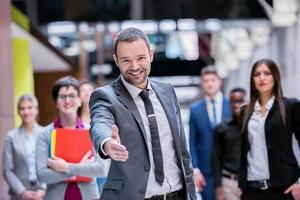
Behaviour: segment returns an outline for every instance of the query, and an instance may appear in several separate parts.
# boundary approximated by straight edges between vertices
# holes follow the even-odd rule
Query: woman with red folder
[[[52,95],[59,113],[58,117],[45,129],[38,139],[37,147],[39,150],[37,154],[38,178],[48,184],[45,199],[54,200],[52,199],[63,200],[85,200],[98,199],[100,195],[97,186],[96,177],[103,176],[103,165],[96,153],[91,157],[91,152],[88,152],[79,163],[70,163],[63,159],[55,156],[49,157],[51,154],[51,130],[60,128],[69,129],[84,129],[88,127],[86,126],[77,114],[78,109],[81,103],[79,96],[80,94],[78,81],[74,78],[70,76],[66,76],[56,81],[52,89]],[[65,181],[71,179],[76,176],[83,176],[92,177],[92,181],[88,182],[81,182]]]

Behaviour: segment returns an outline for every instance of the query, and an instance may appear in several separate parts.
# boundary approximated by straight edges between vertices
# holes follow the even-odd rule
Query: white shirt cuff
[[[195,168],[193,169],[194,173],[201,173],[201,170],[199,168]]]
[[[103,147],[105,143],[106,142],[111,139],[110,137],[105,139],[104,139],[101,144],[100,146],[101,150],[102,153],[106,156],[108,156],[104,150]]]

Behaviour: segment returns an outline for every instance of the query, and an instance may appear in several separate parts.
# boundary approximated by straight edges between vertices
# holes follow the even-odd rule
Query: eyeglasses
[[[67,100],[68,97],[70,100],[74,100],[79,96],[75,94],[71,94],[67,95],[61,94],[62,95],[58,95],[58,100],[64,101]]]

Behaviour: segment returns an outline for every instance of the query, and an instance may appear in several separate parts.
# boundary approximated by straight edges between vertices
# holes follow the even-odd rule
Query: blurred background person
[[[238,186],[238,174],[240,170],[241,143],[240,116],[240,109],[241,105],[245,103],[246,95],[246,91],[241,88],[235,88],[230,91],[229,98],[230,106],[232,113],[231,119],[226,120],[218,125],[214,130],[213,157],[213,172],[214,184],[215,188],[216,200],[239,200],[241,195],[241,191]]]
[[[191,106],[190,119],[190,135],[189,139],[190,145],[190,153],[191,153],[195,176],[195,183],[198,190],[201,194],[203,200],[215,200],[211,164],[212,147],[213,137],[213,130],[217,124],[221,122],[225,119],[230,117],[231,115],[228,98],[224,97],[220,90],[221,88],[222,82],[217,72],[213,66],[209,66],[201,69],[201,83],[204,94],[204,98],[199,101],[195,103]]]
[[[93,92],[96,87],[94,83],[90,81],[84,81],[80,83],[79,88],[80,92],[81,106],[79,109],[79,113],[80,117],[84,123],[89,124],[90,124],[90,119],[89,102],[90,96],[92,92]]]
[[[42,131],[43,127],[38,124],[36,120],[39,112],[37,99],[32,94],[24,94],[19,98],[17,106],[18,113],[22,121],[21,126],[8,132],[5,139],[5,144],[3,152],[3,175],[9,187],[9,193],[11,197],[11,200],[42,200],[45,194],[46,184],[42,183],[37,180],[36,167],[35,163],[36,157],[36,143],[38,134]]]
[[[253,64],[250,79],[250,101],[242,114],[243,119],[242,134],[241,168],[239,184],[243,191],[242,199],[247,200],[284,200],[293,199],[300,190],[300,185],[296,183],[299,177],[299,167],[292,149],[292,134],[294,133],[299,142],[300,137],[300,104],[298,100],[285,98],[283,96],[280,74],[279,70],[275,62],[269,59],[260,59]]]
[[[91,94],[94,90],[96,87],[96,86],[93,82],[89,81],[84,81],[80,83],[79,88],[80,92],[81,106],[79,109],[79,113],[80,117],[83,121],[85,123],[89,126],[90,122],[90,118],[89,101]],[[97,178],[97,182],[100,194],[101,194],[102,191],[105,183],[106,177],[107,176],[110,164],[110,159],[105,159],[99,158],[103,164],[104,166],[103,171],[104,169],[104,176],[100,177]]]
[[[79,129],[86,129],[89,125],[85,125],[77,114],[81,101],[80,102],[79,82],[74,78],[70,76],[66,76],[56,81],[52,89],[52,95],[59,113],[58,117],[48,126],[46,128],[38,138],[37,146],[39,150],[37,154],[38,178],[43,181],[47,182],[48,186],[45,198],[51,200],[55,199],[60,200],[86,200],[97,199],[100,197],[96,181],[96,177],[103,176],[103,167],[98,155],[94,151],[94,157],[88,158],[91,154],[89,152],[85,155],[80,163],[69,163],[62,159],[57,157],[49,158],[50,152],[51,130],[54,128]],[[94,177],[91,182],[66,182],[65,180],[77,175],[82,176]]]

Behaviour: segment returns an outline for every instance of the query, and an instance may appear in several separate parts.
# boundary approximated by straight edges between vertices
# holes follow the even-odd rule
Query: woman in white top
[[[300,140],[300,105],[298,100],[285,98],[283,96],[279,70],[275,62],[269,59],[261,59],[254,63],[251,74],[250,81],[250,101],[243,111],[242,138],[242,151],[240,179],[240,186],[243,191],[242,200],[281,200],[296,199],[300,192],[300,188],[296,182],[300,176],[300,171],[292,149],[292,134],[295,133],[296,139]]]

